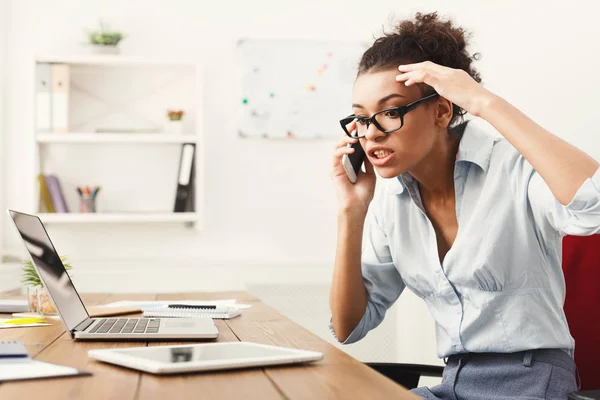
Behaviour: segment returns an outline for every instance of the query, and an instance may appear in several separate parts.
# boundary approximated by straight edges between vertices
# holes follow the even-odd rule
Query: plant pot
[[[183,132],[183,121],[181,120],[169,120],[166,125],[165,130],[166,133],[176,135],[181,135]]]
[[[40,315],[56,315],[58,314],[55,306],[46,288],[42,287],[27,287],[28,295],[29,311],[34,312]]]
[[[93,54],[119,54],[120,50],[118,46],[114,45],[89,44],[88,46],[87,44],[88,51]]]

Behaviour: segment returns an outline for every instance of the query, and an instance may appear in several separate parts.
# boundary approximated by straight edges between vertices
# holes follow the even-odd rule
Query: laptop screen
[[[69,331],[73,331],[75,327],[88,318],[90,318],[73,284],[40,219],[36,216],[8,210],[22,238],[42,281],[50,294],[63,321]]]

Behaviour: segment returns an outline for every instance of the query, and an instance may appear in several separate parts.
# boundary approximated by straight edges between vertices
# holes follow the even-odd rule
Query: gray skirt
[[[488,399],[492,400],[525,399],[567,399],[569,393],[577,390],[576,369],[573,359],[566,352],[556,349],[540,349],[513,353],[469,353],[454,355],[448,358],[441,384],[430,388],[420,387],[410,391],[426,399]]]

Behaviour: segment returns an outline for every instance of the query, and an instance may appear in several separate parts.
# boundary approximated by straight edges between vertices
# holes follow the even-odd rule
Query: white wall
[[[230,276],[236,286],[263,280],[287,283],[302,279],[317,283],[328,282],[334,253],[336,204],[328,173],[333,142],[276,142],[239,140],[230,110],[238,104],[233,47],[238,36],[350,39],[369,39],[378,35],[394,13],[399,18],[413,15],[417,9],[453,15],[459,24],[474,33],[472,52],[481,52],[484,58],[476,64],[488,88],[506,98],[551,131],[588,151],[594,158],[600,158],[600,137],[596,132],[596,94],[600,88],[600,58],[595,40],[600,34],[595,1],[556,2],[507,0],[493,3],[473,0],[435,1],[404,2],[396,1],[337,1],[307,0],[300,2],[265,0],[215,2],[139,0],[70,1],[64,0],[10,0],[7,52],[6,128],[1,155],[4,166],[4,206],[19,209],[33,196],[31,148],[33,100],[33,58],[35,51],[66,53],[84,40],[83,28],[96,26],[100,18],[125,31],[128,37],[122,44],[123,53],[142,55],[170,54],[183,57],[197,57],[206,71],[204,98],[206,164],[205,189],[205,226],[202,234],[170,226],[100,226],[50,227],[59,251],[70,256],[85,284],[84,290],[104,289],[99,276],[121,272],[121,260],[141,260],[132,270],[152,269],[158,276],[167,274],[170,289],[180,268],[209,268],[212,283],[221,288],[229,283],[218,277]],[[405,351],[410,350],[431,321],[423,315],[425,310],[407,301],[401,315]],[[14,231],[3,219],[4,245],[22,252]],[[140,288],[133,279],[129,290],[153,289],[152,283]],[[430,355],[432,337],[422,341]],[[208,284],[205,279],[197,285],[201,290]],[[410,337],[407,326],[415,327]],[[247,274],[237,273],[247,267]]]
[[[5,84],[6,80],[5,75],[5,66],[7,61],[6,52],[6,47],[5,43],[7,39],[6,35],[7,31],[8,14],[8,2],[1,2],[0,0],[0,262],[2,262],[4,250],[3,247],[3,238],[4,228],[3,230],[5,216],[1,211],[4,210],[4,194],[5,190],[4,183],[5,158],[4,153],[4,137],[6,133],[5,128],[5,116],[6,94]]]
[[[146,227],[142,238],[135,238],[136,229],[101,227],[102,241],[95,240],[99,230],[84,227],[52,228],[58,247],[79,260],[170,257],[241,262],[329,264],[332,260],[335,236],[335,202],[328,175],[331,142],[283,142],[245,141],[237,138],[234,120],[227,110],[237,105],[233,43],[238,36],[314,37],[367,39],[378,34],[392,12],[399,16],[410,15],[409,9],[395,1],[381,1],[377,3],[308,1],[297,3],[265,0],[228,2],[164,1],[93,1],[12,1],[8,49],[8,128],[3,155],[6,159],[6,206],[18,208],[32,193],[29,131],[32,127],[32,58],[35,51],[65,53],[84,40],[84,28],[96,25],[101,18],[126,31],[128,36],[122,45],[123,52],[134,54],[170,53],[185,56],[194,55],[204,63],[206,72],[205,107],[206,184],[205,231],[199,235],[168,226]],[[481,51],[484,57],[478,64],[487,86],[507,98],[552,131],[600,157],[599,138],[592,133],[594,118],[594,91],[599,87],[598,57],[590,47],[600,30],[584,2],[571,2],[569,8],[548,6],[545,2],[504,1],[495,5],[473,1],[433,2],[421,2],[423,10],[437,9],[455,16],[458,22],[475,33],[474,51]],[[8,247],[18,246],[14,232],[4,224],[5,242]],[[543,6],[545,18],[539,18],[539,11]]]

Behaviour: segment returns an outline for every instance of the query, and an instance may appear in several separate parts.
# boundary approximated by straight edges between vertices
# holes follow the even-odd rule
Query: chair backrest
[[[566,295],[564,308],[571,334],[575,340],[575,360],[581,380],[582,390],[600,389],[600,234],[590,236],[566,236],[563,240],[562,265],[566,283]]]

